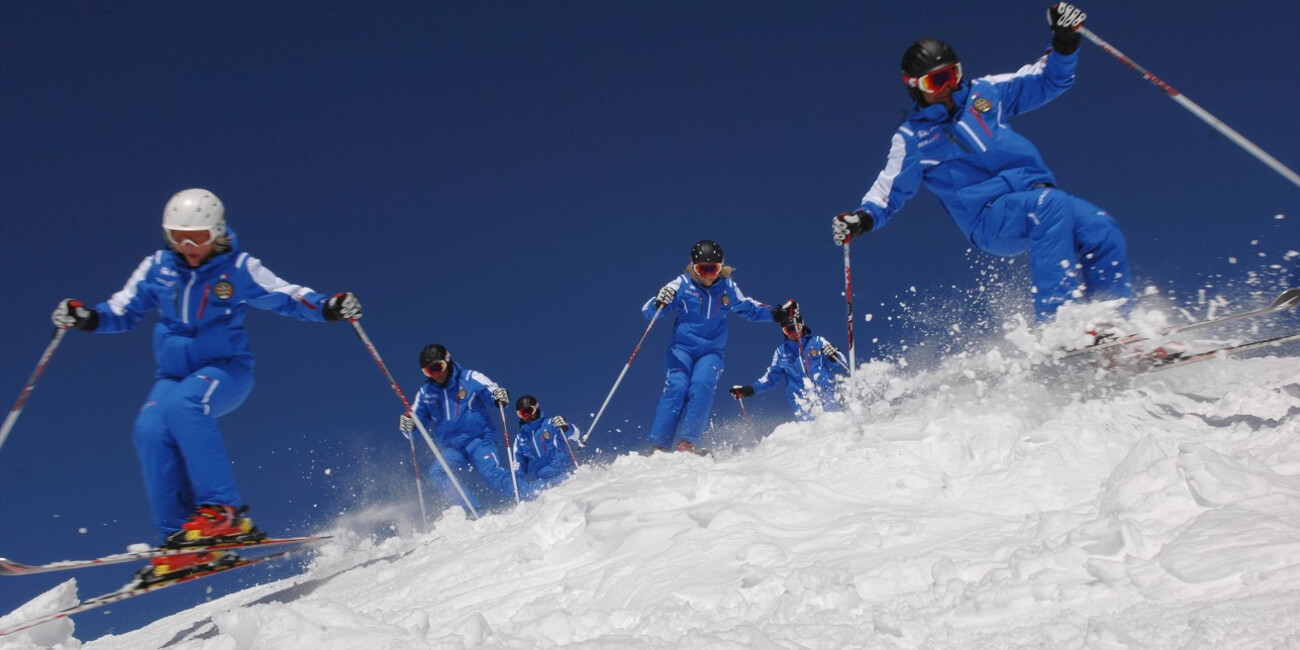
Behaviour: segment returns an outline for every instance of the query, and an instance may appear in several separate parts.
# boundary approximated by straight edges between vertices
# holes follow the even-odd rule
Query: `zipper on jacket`
[[[190,293],[197,278],[197,273],[191,273],[189,279],[186,283],[182,300],[181,319],[183,323],[190,324],[189,313]]]
[[[949,129],[945,128],[943,131],[950,141],[956,144],[966,153],[971,153],[971,149],[966,146],[961,140],[952,133]]]
[[[210,291],[210,285],[205,285],[203,294],[196,318],[196,323],[202,320],[208,298]]]

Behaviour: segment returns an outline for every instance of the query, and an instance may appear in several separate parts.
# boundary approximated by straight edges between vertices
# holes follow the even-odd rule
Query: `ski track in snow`
[[[961,359],[930,373],[903,377],[892,364],[869,362],[859,373],[859,414],[827,413],[814,422],[782,424],[756,444],[720,445],[711,458],[682,454],[624,455],[603,466],[584,466],[571,480],[530,503],[471,522],[457,508],[444,511],[428,534],[379,539],[338,526],[302,575],[229,595],[124,634],[81,643],[67,620],[1,639],[6,650],[40,647],[97,650],[173,648],[178,650],[496,648],[1300,648],[1300,364],[1295,356],[1224,359],[1135,378],[1092,370],[1075,377],[1014,373],[987,381],[972,378],[1000,362],[996,355]],[[75,601],[75,581],[68,581],[0,621]]]

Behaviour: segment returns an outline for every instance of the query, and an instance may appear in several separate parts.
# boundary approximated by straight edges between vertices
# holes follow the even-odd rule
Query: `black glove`
[[[1051,6],[1048,11],[1048,21],[1054,33],[1053,50],[1061,54],[1067,55],[1072,54],[1077,50],[1081,37],[1077,30],[1082,27],[1088,15],[1076,6],[1061,2]]]
[[[746,397],[750,397],[754,395],[754,391],[752,386],[746,385],[743,386],[739,385],[734,385],[729,391],[733,397],[739,400]]]
[[[502,407],[508,406],[510,402],[508,392],[502,387],[498,386],[492,390],[492,396],[494,401],[497,406]]]
[[[323,315],[326,321],[353,320],[359,319],[362,315],[362,309],[358,298],[351,292],[336,294],[328,299],[323,309]]]
[[[838,246],[848,243],[852,238],[869,232],[873,229],[874,221],[870,214],[861,209],[851,213],[840,213],[833,218],[832,227],[834,243]]]
[[[558,415],[550,418],[550,424],[560,429],[563,433],[568,433],[569,425],[563,416]]]
[[[406,438],[410,439],[415,427],[415,421],[411,415],[403,413],[399,418],[399,429]]]
[[[799,319],[799,306],[795,300],[790,299],[778,307],[770,309],[774,321],[783,325],[787,322],[793,321]]]
[[[96,310],[85,307],[80,301],[73,299],[64,299],[58,305],[52,314],[51,319],[55,327],[62,329],[73,328],[84,331],[92,332],[98,327],[99,315]]]
[[[674,300],[676,293],[676,289],[671,285],[666,285],[661,288],[656,297],[654,304],[658,307],[664,307],[669,304]]]

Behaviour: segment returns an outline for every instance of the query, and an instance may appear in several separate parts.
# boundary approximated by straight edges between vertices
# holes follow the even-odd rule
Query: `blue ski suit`
[[[1078,51],[1066,56],[1050,49],[1044,57],[1014,73],[977,78],[952,94],[957,110],[950,116],[944,105],[914,105],[905,123],[895,131],[886,165],[863,199],[860,209],[871,214],[875,228],[883,227],[924,182],[972,244],[997,256],[1012,256],[1028,251],[1038,319],[1045,322],[1083,283],[1083,296],[1091,299],[1130,298],[1132,294],[1125,240],[1114,219],[1100,208],[1061,189],[1032,142],[1012,130],[1006,119],[1046,104],[1074,84]]]
[[[154,309],[159,317],[153,331],[153,352],[157,364],[156,381],[135,420],[133,438],[154,520],[163,538],[179,529],[199,505],[243,505],[216,419],[238,408],[252,390],[254,359],[243,323],[249,306],[304,320],[323,321],[322,306],[329,296],[284,281],[262,265],[258,259],[240,251],[234,233],[228,230],[231,248],[208,259],[199,268],[190,268],[181,256],[170,250],[160,250],[143,259],[122,289],[94,308],[100,318],[95,333],[117,333],[131,330]]]
[[[429,431],[441,453],[469,498],[475,510],[479,510],[481,500],[487,497],[480,486],[465,480],[472,475],[478,476],[482,483],[499,493],[514,498],[514,483],[510,471],[500,464],[495,439],[499,432],[493,423],[500,420],[500,412],[495,404],[491,393],[498,385],[480,372],[461,367],[458,363],[452,362],[452,370],[444,386],[427,379],[416,396],[414,414]],[[434,463],[429,470],[430,478],[447,503],[460,506],[464,502],[441,465]],[[521,499],[532,496],[531,486],[525,481],[518,481]]]
[[[786,340],[775,350],[770,364],[766,371],[752,386],[755,396],[784,384],[788,400],[797,420],[806,421],[814,418],[819,408],[823,411],[838,411],[839,407],[836,401],[836,379],[845,374],[844,368],[821,352],[829,342],[805,328],[801,341]]]
[[[560,428],[550,423],[545,411],[539,410],[537,419],[521,425],[515,441],[515,460],[519,474],[532,481],[534,489],[542,489],[563,481],[576,467],[571,451],[565,440],[565,435]],[[577,429],[570,423],[570,439],[577,439]]]
[[[712,286],[706,287],[684,272],[669,284],[677,290],[674,300],[663,308],[664,315],[672,312],[677,315],[669,348],[665,356],[666,380],[649,435],[652,445],[663,448],[669,447],[680,425],[680,438],[693,444],[698,442],[707,426],[717,382],[723,371],[727,332],[726,316],[732,312],[752,322],[772,322],[771,307],[745,296],[731,277],[719,277]],[[655,299],[651,298],[641,309],[649,320],[656,312]]]

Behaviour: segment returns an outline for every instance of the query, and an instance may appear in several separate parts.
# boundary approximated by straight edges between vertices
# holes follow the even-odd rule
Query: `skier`
[[[520,428],[515,440],[515,459],[519,475],[530,480],[533,488],[540,491],[563,481],[578,466],[569,441],[578,439],[578,429],[567,422],[561,414],[548,418],[535,397],[531,395],[524,395],[515,402]]]
[[[493,423],[500,420],[499,409],[510,403],[508,393],[485,375],[454,362],[448,350],[442,344],[429,344],[419,354],[420,367],[427,379],[416,396],[414,413],[429,431],[449,467],[456,475],[475,511],[479,509],[480,499],[487,496],[478,485],[466,485],[466,476],[477,475],[482,484],[503,495],[513,496],[515,483],[509,470],[501,466],[495,441],[498,431]],[[457,505],[463,502],[447,473],[436,463],[429,470],[430,479],[449,504]],[[399,430],[409,439],[415,428],[415,421],[409,412],[399,417]],[[531,498],[533,491],[528,481],[518,481],[520,498]]]
[[[781,320],[777,310],[745,296],[731,277],[733,268],[725,265],[722,249],[718,243],[705,239],[693,245],[687,270],[663,287],[642,308],[643,314],[650,319],[661,310],[677,314],[670,347],[665,356],[666,380],[649,435],[654,451],[666,451],[672,443],[680,425],[680,440],[677,445],[677,451],[695,452],[695,446],[706,427],[717,382],[723,370],[727,334],[726,315],[733,312],[750,321]]]
[[[154,520],[166,546],[179,548],[216,542],[254,540],[266,537],[247,515],[216,420],[240,407],[252,389],[254,359],[243,324],[249,306],[304,320],[327,321],[360,319],[362,308],[355,295],[341,292],[330,297],[281,279],[239,247],[235,233],[227,227],[223,204],[212,192],[197,188],[184,190],[171,197],[164,209],[162,228],[168,247],[145,257],[120,291],[93,308],[73,299],[61,300],[52,315],[54,326],[98,333],[117,333],[131,330],[154,309],[160,314],[152,336],[157,378],[135,421],[132,434]],[[218,561],[219,554],[195,553],[156,558],[139,576],[146,581]]]
[[[767,371],[752,385],[735,385],[729,391],[737,400],[766,392],[784,383],[789,402],[797,420],[804,421],[811,420],[820,412],[838,410],[835,395],[836,379],[846,374],[838,350],[826,339],[813,333],[806,325],[795,301],[789,300],[780,308],[784,316],[781,323],[785,340],[776,348]]]
[[[1048,20],[1054,34],[1051,49],[1038,61],[1011,74],[988,76],[966,82],[958,56],[948,44],[932,37],[915,41],[903,54],[902,73],[914,105],[905,123],[895,131],[885,168],[879,174],[857,210],[833,217],[833,239],[837,245],[884,226],[923,183],[933,192],[972,244],[997,256],[1012,256],[1028,251],[1038,322],[1048,322],[1062,303],[1079,296],[1090,299],[1131,299],[1132,292],[1125,240],[1113,218],[1098,207],[1063,190],[1032,143],[1011,129],[1007,119],[1045,104],[1073,85],[1084,12],[1062,1],[1048,9]]]

